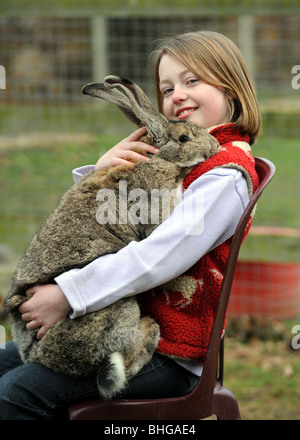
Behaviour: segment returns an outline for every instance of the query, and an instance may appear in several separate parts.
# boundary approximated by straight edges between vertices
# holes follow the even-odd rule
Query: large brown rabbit
[[[85,375],[96,372],[100,395],[104,398],[110,398],[123,389],[127,382],[151,359],[159,341],[159,326],[149,317],[141,317],[139,307],[135,297],[121,300],[102,310],[74,319],[64,318],[48,331],[40,341],[36,339],[37,330],[29,331],[17,308],[27,299],[25,290],[35,284],[53,283],[56,276],[73,268],[82,267],[102,255],[116,252],[133,240],[138,241],[148,236],[162,219],[161,211],[154,225],[149,221],[136,224],[130,221],[130,215],[125,221],[119,222],[119,203],[115,203],[116,213],[114,222],[99,222],[99,190],[112,190],[119,201],[119,182],[126,182],[128,192],[137,189],[145,191],[148,196],[147,203],[151,203],[151,189],[180,192],[183,179],[195,165],[218,152],[219,144],[207,131],[192,123],[169,121],[158,112],[141,89],[131,81],[115,76],[107,76],[102,84],[94,83],[83,87],[83,93],[104,99],[115,104],[136,124],[147,127],[147,141],[159,148],[159,153],[146,162],[139,161],[131,165],[124,165],[90,172],[83,177],[63,195],[58,206],[44,223],[29,245],[15,272],[11,289],[4,304],[11,317],[13,338],[17,344],[23,361],[39,363],[57,372],[70,375]]]

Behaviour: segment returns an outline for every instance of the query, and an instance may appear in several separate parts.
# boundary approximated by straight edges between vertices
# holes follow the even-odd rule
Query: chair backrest
[[[212,397],[212,391],[214,388],[216,377],[216,368],[218,364],[218,359],[220,351],[221,337],[232,285],[239,252],[246,228],[251,214],[257,202],[265,188],[273,178],[276,169],[274,164],[265,158],[255,157],[255,167],[259,177],[259,186],[249,201],[247,206],[237,226],[233,236],[226,265],[218,303],[210,338],[207,354],[203,369],[202,377],[203,383],[198,385],[201,387],[201,393],[205,393],[208,399],[209,393]],[[220,380],[222,383],[222,376]]]

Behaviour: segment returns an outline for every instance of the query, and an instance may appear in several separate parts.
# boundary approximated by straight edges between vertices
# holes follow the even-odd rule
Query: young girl
[[[39,328],[38,339],[60,319],[69,314],[71,319],[103,308],[123,297],[137,294],[142,309],[161,325],[161,337],[157,351],[148,365],[131,380],[128,387],[121,397],[132,398],[153,398],[178,396],[190,392],[198,381],[205,356],[232,234],[243,211],[258,181],[250,146],[254,143],[260,129],[260,116],[255,92],[247,68],[237,47],[225,36],[212,32],[195,32],[184,34],[163,42],[153,56],[159,109],[170,119],[192,121],[206,128],[222,144],[222,150],[216,155],[195,167],[184,180],[183,191],[189,188],[171,215],[172,221],[162,222],[149,237],[139,242],[132,242],[117,253],[103,256],[81,269],[74,269],[57,277],[55,285],[34,286],[25,292],[30,299],[19,308],[28,329]],[[65,417],[65,410],[69,403],[98,397],[95,377],[76,378],[59,375],[37,364],[22,365],[15,346],[11,341],[0,354],[0,419],[56,419]],[[136,147],[155,153],[156,149],[138,140],[146,129],[140,128],[114,147],[98,160],[95,168],[108,167],[127,162],[129,158],[148,159],[132,150]],[[197,200],[203,196],[204,203],[202,216],[193,216],[191,199]],[[202,221],[199,234],[187,235],[181,210],[196,229]],[[92,167],[88,166],[73,171],[75,182]]]

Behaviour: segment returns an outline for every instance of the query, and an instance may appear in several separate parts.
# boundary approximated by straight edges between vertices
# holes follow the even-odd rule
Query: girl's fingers
[[[30,296],[34,295],[36,288],[36,286],[33,286],[29,288],[26,290],[26,296],[28,297],[32,297]]]
[[[140,141],[140,139],[143,135],[147,133],[147,128],[145,127],[141,127],[135,131],[124,140],[126,142],[122,142],[119,144],[120,146],[125,145],[127,146],[128,142],[132,144],[130,148],[135,148],[137,147],[145,149],[146,151],[150,151],[155,153],[159,151],[157,148],[144,142]]]
[[[139,138],[143,135],[147,133],[147,128],[145,127],[140,127],[128,136],[127,140],[130,141],[130,142],[139,140]]]
[[[132,149],[141,149],[147,152],[155,154],[159,151],[159,149],[151,145],[141,142],[133,142],[131,148]]]
[[[129,150],[123,153],[122,156],[114,157],[116,158],[112,159],[112,166],[114,166],[124,164],[131,164],[131,166],[133,162],[131,161],[136,160],[148,161],[150,158],[142,154],[140,154],[131,150]]]
[[[129,150],[124,154],[124,155],[123,159],[128,161],[129,159],[134,160],[139,160],[148,161],[150,159],[149,157],[139,153],[135,151]]]
[[[105,153],[102,157],[100,157],[95,167],[96,170],[101,168],[110,167],[126,163],[130,163],[130,159],[144,160],[148,160],[148,158],[142,154],[131,150],[138,149],[154,154],[158,153],[158,149],[151,145],[145,143],[139,140],[143,134],[144,134],[148,131],[145,127],[141,127],[135,131],[112,148]]]

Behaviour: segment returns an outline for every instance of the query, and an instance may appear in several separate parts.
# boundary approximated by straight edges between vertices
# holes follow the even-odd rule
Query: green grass
[[[225,372],[224,385],[234,392],[239,404],[242,420],[299,420],[300,388],[300,374],[299,351],[292,350],[286,342],[261,341],[255,340],[247,344],[243,344],[237,341],[233,338],[227,338],[225,356]]]
[[[0,153],[0,202],[1,206],[0,221],[0,243],[8,244],[17,252],[23,252],[27,244],[44,219],[56,205],[61,195],[73,182],[71,172],[73,168],[86,164],[95,163],[100,154],[103,154],[104,150],[112,146],[119,138],[111,136],[101,136],[101,142],[90,144],[86,146],[76,145],[62,145],[40,149],[13,149]]]
[[[299,182],[299,177],[298,166],[300,158],[299,142],[295,139],[277,138],[263,138],[254,145],[252,150],[254,155],[269,158],[276,166],[276,173],[274,178],[264,192],[258,204],[257,210],[254,221],[254,225],[273,226],[286,227],[300,229],[300,209],[297,200],[297,193]],[[248,236],[245,241],[242,247],[240,257],[242,259],[277,261],[300,261],[300,238],[276,237],[268,236],[262,237]]]
[[[300,157],[299,142],[297,139],[283,139],[262,138],[253,147],[252,151],[254,155],[268,158],[276,165],[276,173],[274,179],[266,189],[262,197],[262,206],[259,206],[257,211],[256,220],[259,224],[268,225],[284,226],[300,228],[300,219],[299,215],[300,211],[296,199],[296,193],[299,182],[299,178],[298,165]]]

